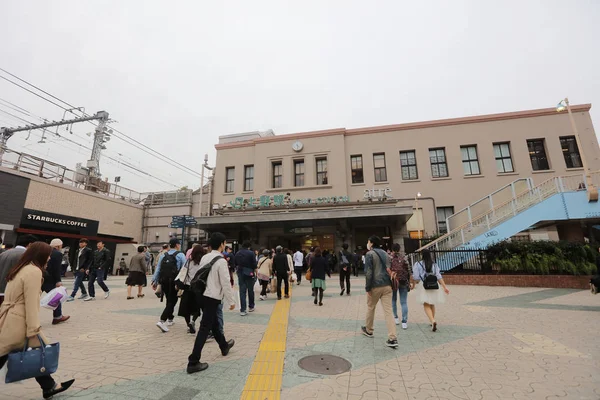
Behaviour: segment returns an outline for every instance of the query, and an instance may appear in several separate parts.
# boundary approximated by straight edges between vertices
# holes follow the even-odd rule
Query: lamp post
[[[421,192],[417,192],[415,196],[415,212],[418,213],[419,213],[418,199],[422,196]],[[419,228],[423,227],[424,223],[423,222],[423,217],[422,212],[419,217]],[[422,229],[418,229],[418,235],[420,241],[422,239],[421,230]]]
[[[202,217],[203,213],[203,208],[202,210],[203,202],[203,198],[204,178],[204,173],[205,169],[207,169],[212,172],[213,168],[208,166],[208,154],[205,154],[204,159],[204,164],[202,165],[201,174],[200,196],[199,207],[200,205],[200,217]],[[210,203],[210,199],[209,197],[209,201]]]
[[[585,155],[585,151],[581,143],[581,139],[574,119],[568,98],[566,98],[559,103],[556,108],[557,112],[561,112],[566,109],[568,113],[571,125],[576,141],[579,150],[582,166],[584,170],[585,181],[586,185],[588,201],[590,202],[594,202],[598,201],[598,189],[594,185],[591,179],[590,169]]]

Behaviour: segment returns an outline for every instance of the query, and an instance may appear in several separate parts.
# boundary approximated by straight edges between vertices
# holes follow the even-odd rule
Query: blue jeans
[[[392,304],[393,314],[395,318],[398,318],[397,305],[397,294],[400,293],[400,300],[402,312],[402,323],[406,323],[408,316],[408,305],[407,303],[408,287],[399,287],[398,290],[393,292],[392,300]]]
[[[75,274],[75,278],[73,291],[71,295],[71,297],[75,297],[77,293],[78,289],[81,289],[83,295],[87,295],[87,292],[85,287],[83,283],[83,279],[85,274],[85,272],[81,272],[77,271]]]
[[[252,309],[255,307],[255,295],[254,290],[255,278],[253,277],[238,274],[238,280],[240,295],[240,312],[246,312],[247,305],[246,298],[246,293],[248,296],[249,308]]]
[[[97,278],[98,284],[105,293],[110,291],[104,282],[104,272],[101,268],[96,270],[92,271],[91,270],[89,276],[88,289],[90,297],[95,297],[95,289],[94,284]]]

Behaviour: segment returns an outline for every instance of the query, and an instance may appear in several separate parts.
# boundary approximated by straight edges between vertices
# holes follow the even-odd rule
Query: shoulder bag
[[[22,351],[16,351],[8,354],[7,367],[7,371],[5,383],[10,383],[43,376],[55,373],[58,367],[60,345],[57,343],[46,345],[40,335],[36,335],[42,347],[40,347],[28,350],[29,338],[26,339],[24,347]]]

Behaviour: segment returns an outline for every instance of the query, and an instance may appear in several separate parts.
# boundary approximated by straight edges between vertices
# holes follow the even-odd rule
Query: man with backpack
[[[341,291],[340,296],[343,296],[345,291],[349,297],[350,293],[350,279],[352,271],[352,264],[353,256],[348,250],[348,244],[344,242],[343,248],[340,252],[340,276],[339,274],[340,281],[340,285]]]
[[[251,249],[251,242],[248,240],[243,242],[242,249],[237,252],[234,259],[234,263],[237,268],[238,279],[240,298],[240,316],[247,316],[247,305],[248,307],[248,312],[254,312],[255,308],[255,298],[254,287],[257,275],[257,264],[254,253]]]
[[[161,302],[163,297],[166,298],[166,305],[158,323],[156,324],[161,331],[165,332],[169,332],[169,327],[173,325],[174,314],[174,310],[178,300],[177,289],[175,286],[175,280],[180,270],[186,262],[185,254],[181,250],[181,245],[179,240],[174,238],[170,240],[169,245],[170,249],[161,256],[158,261],[157,267],[152,279],[152,286],[155,291],[160,284],[161,289]]]
[[[225,245],[226,237],[220,233],[213,233],[208,241],[212,251],[203,256],[200,263],[201,266],[190,284],[192,289],[200,301],[202,312],[202,318],[192,352],[188,358],[187,374],[190,374],[206,370],[209,365],[200,361],[202,351],[211,330],[221,350],[222,355],[226,356],[235,344],[234,340],[227,341],[220,329],[217,313],[223,299],[229,306],[229,310],[235,310],[235,299],[233,289],[229,282],[229,271],[227,262],[222,255]]]

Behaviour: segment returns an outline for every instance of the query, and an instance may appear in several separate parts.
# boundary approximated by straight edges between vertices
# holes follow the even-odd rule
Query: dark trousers
[[[342,290],[346,290],[349,294],[350,290],[350,279],[351,273],[350,266],[347,266],[345,271],[343,266],[342,269],[341,267],[339,276],[340,282],[340,287]]]
[[[222,351],[228,347],[225,337],[219,327],[218,312],[220,301],[207,297],[203,296],[201,301],[202,317],[199,330],[197,334],[192,352],[188,358],[189,364],[194,365],[201,361],[201,354],[208,336],[211,331],[214,336],[216,341],[221,349]]]
[[[281,285],[282,281],[284,282],[285,286],[285,295],[288,296],[289,294],[289,278],[287,273],[285,274],[278,274],[277,277],[277,292],[278,298],[282,298],[281,291]]]
[[[52,375],[46,375],[39,377],[35,378],[38,383],[43,391],[45,391],[52,390],[55,386],[56,384],[54,380],[51,376]],[[0,356],[0,370],[8,360],[8,355],[3,355],[5,356]]]
[[[97,279],[97,281],[99,286],[106,294],[109,290],[104,281],[104,271],[100,269],[89,272],[91,273],[89,275],[88,289],[90,297],[95,297],[95,288],[94,284]]]
[[[165,292],[164,297],[166,301],[166,305],[164,310],[160,318],[161,321],[174,320],[174,310],[178,301],[177,292],[173,286],[171,289]]]
[[[77,293],[78,290],[81,289],[83,295],[87,295],[87,291],[84,284],[83,283],[83,279],[85,275],[85,272],[83,272],[77,271],[75,274],[75,278],[73,291],[71,295],[71,297],[75,297]]]
[[[296,274],[297,278],[297,283],[300,284],[301,282],[301,280],[303,269],[302,267],[295,267],[294,270]]]
[[[355,262],[352,266],[352,271],[354,276],[357,277],[358,277],[358,264],[356,263]]]
[[[262,288],[262,290],[260,294],[262,296],[266,296],[267,294],[267,288],[269,284],[269,281],[262,280],[260,281]]]
[[[255,279],[254,277],[246,276],[242,274],[238,274],[238,280],[240,296],[240,312],[246,312],[247,304],[251,310],[255,308],[255,296],[254,289]],[[246,303],[248,299],[248,304]]]

